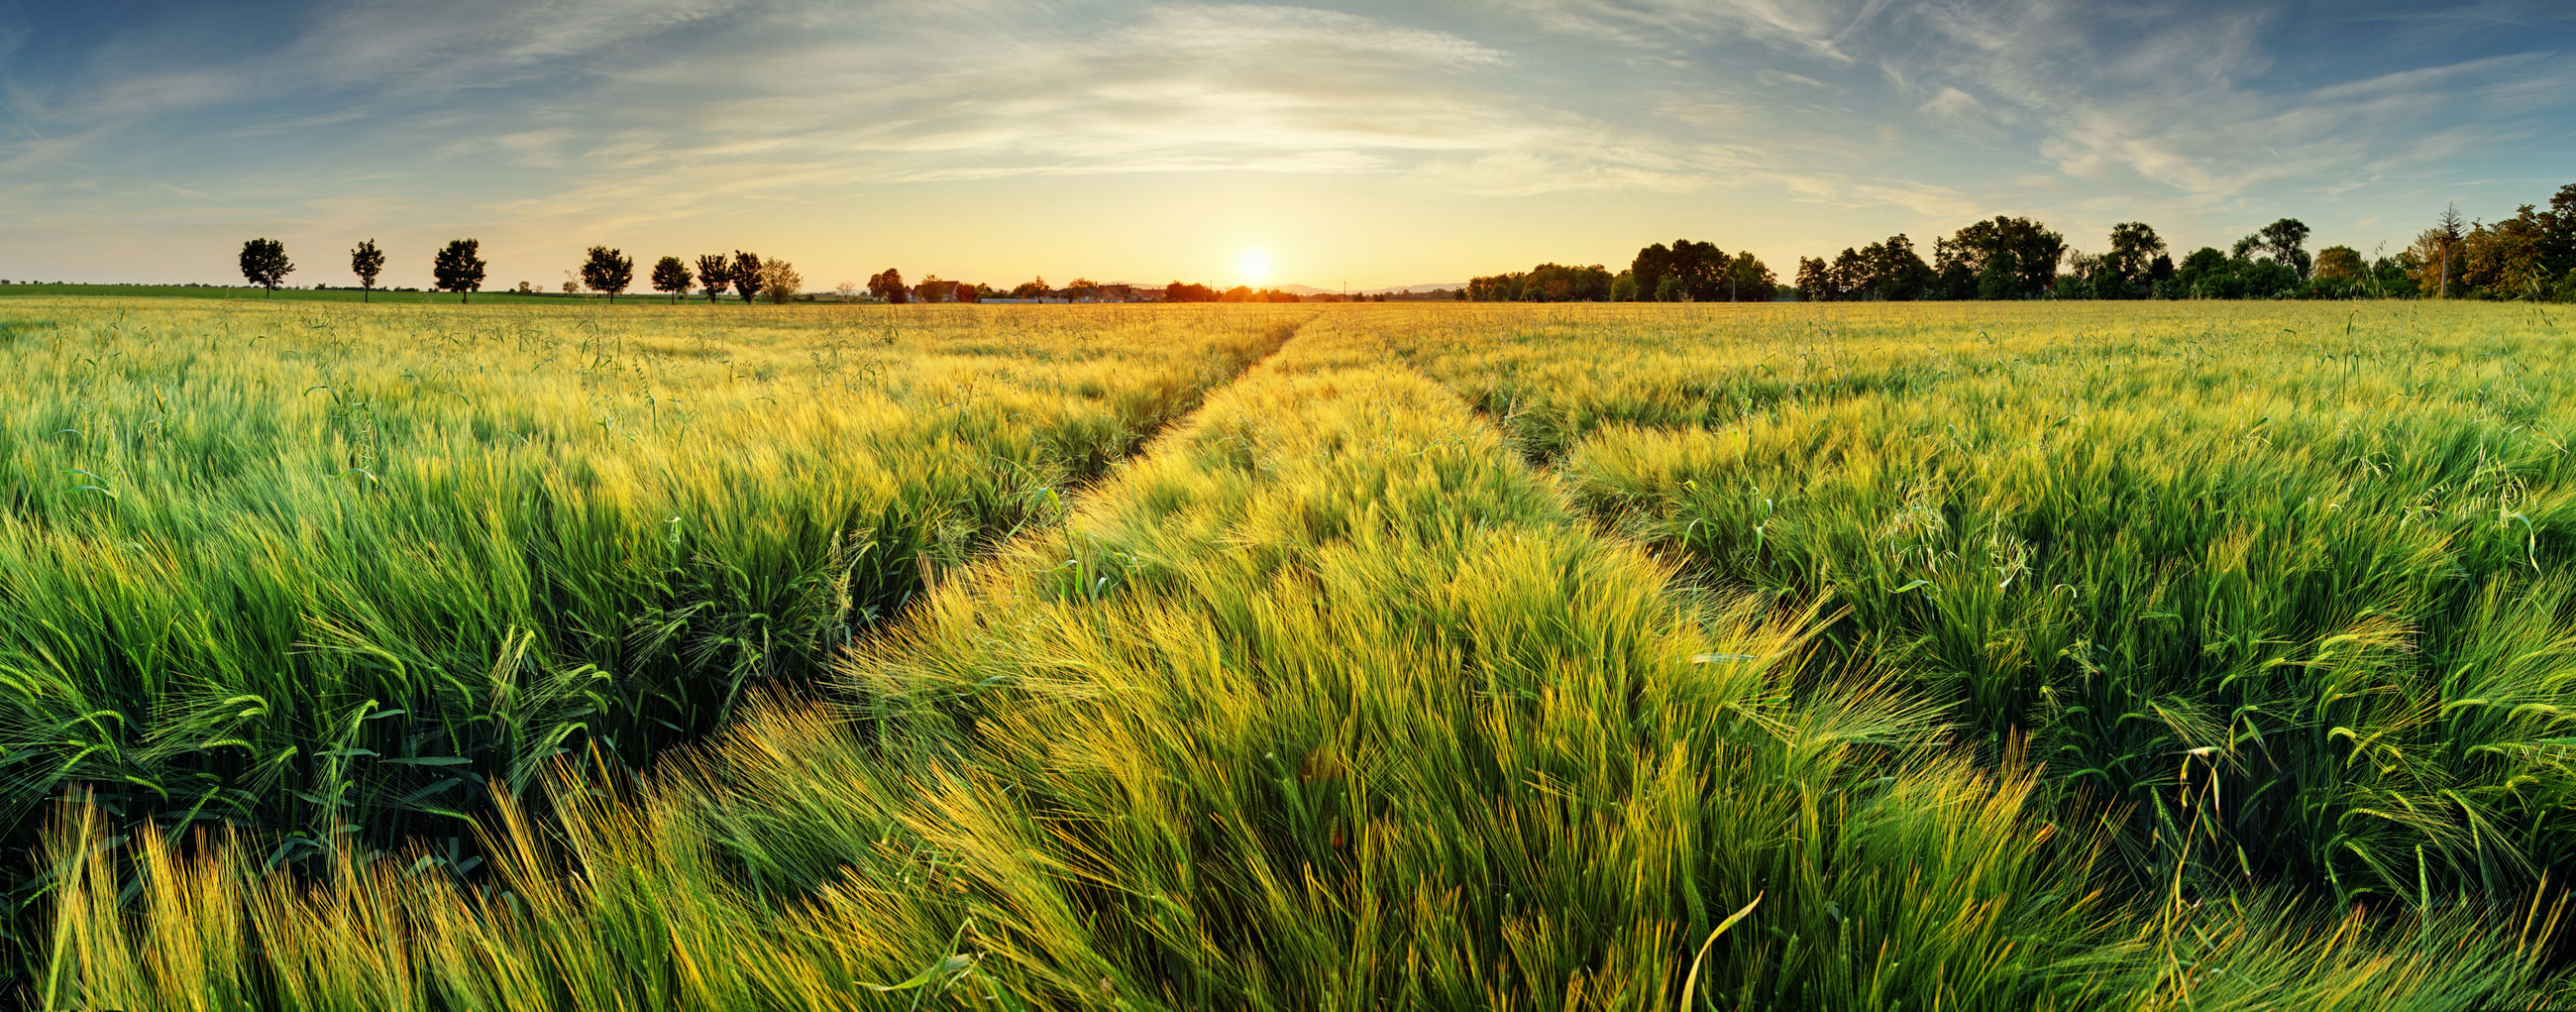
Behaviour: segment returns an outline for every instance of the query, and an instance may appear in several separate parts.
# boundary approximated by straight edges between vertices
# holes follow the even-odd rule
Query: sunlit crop
[[[28,864],[25,991],[39,1008],[2403,1008],[2525,1004],[2553,999],[2570,776],[2569,359],[2554,316],[2497,306],[1452,307],[806,307],[645,317],[400,307],[117,311],[38,303],[49,318],[8,322],[0,454],[25,482],[0,529],[15,798],[52,830]]]

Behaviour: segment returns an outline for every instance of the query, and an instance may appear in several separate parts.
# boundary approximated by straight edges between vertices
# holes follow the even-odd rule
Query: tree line
[[[699,255],[693,263],[665,255],[652,266],[648,279],[652,289],[669,294],[675,303],[695,289],[713,304],[729,291],[747,303],[763,297],[781,305],[797,298],[804,280],[789,262],[740,251]],[[1009,289],[930,276],[917,283],[907,283],[898,269],[890,268],[870,276],[863,289],[869,297],[889,303],[978,302],[996,298],[1140,301],[1148,294],[1129,284],[1102,284],[1083,277],[1057,288],[1040,276]],[[436,289],[470,301],[471,293],[482,290],[487,270],[476,239],[456,239],[437,251],[432,261]],[[576,272],[580,282],[565,281],[567,294],[582,288],[605,294],[611,302],[634,285],[636,261],[615,247],[591,246]],[[279,239],[257,238],[242,244],[240,270],[248,283],[274,292],[296,268]],[[1162,302],[1297,302],[1301,296],[1287,292],[1238,286],[1226,290],[1174,281],[1162,292]],[[370,299],[387,257],[371,238],[350,250],[350,267]],[[835,290],[843,298],[855,298],[862,286],[845,282]],[[517,291],[532,294],[536,290],[523,281]]]
[[[675,256],[662,256],[654,265],[648,280],[655,290],[668,293],[675,303],[694,288],[702,289],[712,304],[730,289],[748,303],[765,294],[772,302],[784,304],[797,296],[803,280],[791,263],[738,250],[729,255],[718,253],[698,256],[694,266]],[[454,239],[434,253],[432,269],[435,290],[457,294],[468,303],[471,294],[483,288],[488,264],[479,254],[479,239]],[[635,260],[614,247],[591,246],[577,270],[583,286],[614,299],[631,287],[635,279]],[[250,284],[274,292],[296,268],[280,240],[262,237],[245,241],[239,256],[240,272]],[[350,268],[369,300],[386,261],[385,253],[371,238],[350,249]],[[534,290],[522,282],[521,292]]]
[[[1641,249],[1626,269],[1614,275],[1603,265],[1569,266],[1545,262],[1528,271],[1472,278],[1456,297],[1461,300],[1513,302],[1632,301],[1697,302],[1728,301],[1773,301],[1780,291],[1775,274],[1749,251],[1730,256],[1713,243],[1682,239],[1668,247],[1659,243]]]
[[[2576,184],[2568,184],[2544,206],[2525,203],[2511,217],[2492,223],[2464,220],[2452,206],[2402,251],[2372,258],[2341,244],[2310,253],[2311,227],[2296,218],[2278,218],[2225,248],[2203,247],[2176,259],[2163,238],[2146,222],[2114,225],[2098,254],[2072,248],[2063,235],[2030,218],[2003,216],[1976,222],[1935,240],[1928,261],[1908,235],[1900,234],[1828,257],[1800,258],[1790,285],[1782,286],[1750,252],[1729,256],[1712,243],[1684,240],[1642,248],[1626,270],[1613,274],[1602,265],[1577,267],[1546,263],[1527,271],[1476,278],[1457,297],[1477,301],[1769,301],[1783,296],[1803,301],[1875,301],[2057,299],[2468,298],[2576,301]]]

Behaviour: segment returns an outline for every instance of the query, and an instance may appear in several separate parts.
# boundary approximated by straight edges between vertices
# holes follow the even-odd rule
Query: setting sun
[[[1272,267],[1271,257],[1264,251],[1259,249],[1249,249],[1242,254],[1238,262],[1238,272],[1242,281],[1247,284],[1260,284],[1266,281]]]

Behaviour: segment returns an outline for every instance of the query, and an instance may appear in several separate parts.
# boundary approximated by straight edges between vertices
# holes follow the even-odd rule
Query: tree
[[[1728,297],[1728,273],[1735,260],[1712,243],[1681,239],[1667,247],[1660,243],[1641,249],[1632,261],[1629,272],[1635,276],[1638,291],[1659,301],[1725,301]],[[1679,278],[1679,284],[1669,289],[1663,283],[1666,278]]]
[[[1777,279],[1775,274],[1750,252],[1742,252],[1730,261],[1726,270],[1727,296],[1730,301],[1772,301],[1777,293]]]
[[[871,295],[893,304],[903,304],[909,301],[910,293],[897,269],[889,268],[870,277],[868,284],[868,290]]]
[[[585,285],[595,291],[606,292],[612,305],[616,295],[630,286],[634,275],[633,259],[624,255],[622,251],[601,246],[589,247],[584,263],[580,269],[580,275]]]
[[[2188,255],[2176,271],[2174,278],[2178,295],[2194,298],[2221,298],[2241,295],[2241,283],[2236,281],[2227,256],[2213,247],[2202,247]],[[2231,295],[2227,287],[2231,284],[2239,286]]]
[[[1637,300],[1639,290],[1636,278],[1632,270],[1622,272],[1613,279],[1610,297],[1613,302],[1633,302]]]
[[[470,293],[480,289],[485,276],[486,263],[479,255],[479,241],[474,239],[456,239],[450,241],[434,258],[433,273],[437,290],[459,293],[461,302],[470,302]]]
[[[1801,257],[1794,277],[1799,301],[1805,302],[1832,301],[1834,295],[1827,263],[1821,259]]]
[[[2014,251],[2008,247],[1992,251],[1986,258],[1983,269],[1978,273],[1977,298],[1984,300],[2005,300],[2019,298],[2022,294],[2021,276]]]
[[[1637,289],[1647,297],[1663,301],[1657,294],[1664,278],[1673,271],[1673,255],[1671,250],[1660,242],[1640,250],[1633,259],[1629,272],[1634,278]]]
[[[695,278],[688,266],[675,256],[663,256],[656,262],[651,277],[651,283],[655,290],[670,293],[674,305],[680,298],[695,282]]]
[[[2467,231],[2467,224],[2452,204],[2437,220],[2434,226],[2421,233],[2407,251],[2412,265],[2409,275],[2420,291],[2430,290],[2437,298],[2451,298],[2453,280],[2462,276],[2462,247]]]
[[[1870,298],[1867,288],[1870,273],[1868,259],[1858,250],[1847,247],[1832,260],[1827,272],[1827,282],[1835,300],[1854,300]]]
[[[711,305],[715,304],[721,296],[731,285],[731,268],[729,259],[723,254],[700,255],[696,262],[699,280],[704,286]]]
[[[362,301],[371,301],[372,288],[383,267],[385,256],[373,240],[369,239],[358,244],[351,252],[351,265],[353,272],[362,282]]]
[[[1164,302],[1214,302],[1219,300],[1220,294],[1209,286],[1201,284],[1193,284],[1174,281],[1165,287]]]
[[[2039,294],[2051,285],[2064,250],[2063,237],[2028,219],[2001,216],[1962,227],[1951,236],[1935,241],[1935,289],[1948,298],[2020,298]],[[2009,269],[1999,274],[1993,268],[1997,260],[2010,259]],[[2006,281],[1990,284],[1998,276]]]
[[[2545,242],[2543,228],[2531,205],[2523,205],[2516,216],[2490,225],[2477,224],[2461,242],[2460,288],[2501,299],[2546,298],[2551,279],[2544,265],[2543,246]]]
[[[2336,281],[2359,279],[2365,276],[2367,268],[2359,253],[2349,246],[2337,245],[2321,250],[2315,260],[2312,279]]]
[[[802,278],[788,261],[772,259],[762,263],[759,272],[759,286],[773,304],[783,305],[793,300],[800,290]]]
[[[1675,302],[1688,301],[1687,286],[1681,278],[1667,273],[1658,283],[1654,292],[1654,301],[1665,302]]]
[[[272,293],[295,268],[285,252],[282,241],[265,238],[257,238],[245,242],[240,254],[240,268],[247,281]]]
[[[2460,248],[2467,226],[2454,204],[2448,204],[2434,227],[2419,237],[2419,247],[2429,246],[2428,255],[2422,258],[2425,268],[2433,273],[2438,298],[2451,298],[2450,282],[2458,272]],[[2419,277],[2418,282],[2421,288],[2423,279]]]
[[[2576,184],[2568,184],[2560,189],[2551,199],[2548,210],[2540,214],[2543,236],[2543,253],[2549,270],[2562,276],[2571,271],[2576,271]]]
[[[2099,258],[2094,280],[2095,296],[2101,298],[2143,298],[2153,294],[2153,271],[2156,258],[2167,255],[2167,245],[2150,225],[2140,222],[2116,224],[2109,234],[2109,250]]]
[[[1019,299],[1042,298],[1048,295],[1051,289],[1042,276],[1038,276],[1031,281],[1022,283],[1011,290],[1010,297]],[[1202,301],[1215,301],[1213,299]]]
[[[1860,300],[1909,301],[1938,296],[1936,273],[1916,252],[1909,237],[1901,233],[1861,249],[1846,248],[1831,261],[1800,259],[1800,298],[1816,301]],[[1811,297],[1806,291],[1811,282],[1817,290]]]
[[[2298,279],[2304,283],[2312,267],[2309,254],[2302,248],[2312,229],[2297,219],[2283,218],[2239,240],[2233,250],[2235,257],[2242,259],[2255,252],[2263,253],[2274,262],[2290,268]]]
[[[751,303],[765,283],[761,275],[762,259],[756,255],[737,249],[731,264],[729,276],[736,291],[746,304]]]
[[[2030,219],[1999,216],[1958,230],[1952,237],[1936,241],[1935,273],[1940,277],[1936,287],[1948,298],[2029,298],[2045,293],[2053,284],[2066,248],[2063,236]],[[2004,276],[2011,282],[2007,287],[1987,284],[1995,261],[2008,258],[2010,262]]]

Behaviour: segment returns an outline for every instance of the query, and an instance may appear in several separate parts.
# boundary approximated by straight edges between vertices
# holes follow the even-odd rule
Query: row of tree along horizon
[[[801,294],[802,278],[789,262],[739,251],[698,256],[693,264],[675,256],[660,257],[648,277],[653,290],[667,293],[674,302],[695,290],[714,303],[730,290],[746,303],[762,297],[779,304],[814,298]],[[1130,284],[1100,284],[1081,277],[1061,288],[1051,287],[1042,276],[1008,290],[932,277],[907,285],[899,270],[890,268],[871,277],[864,288],[869,298],[889,303],[1011,300],[1130,301],[1144,293]],[[432,258],[435,290],[458,294],[464,302],[483,287],[487,267],[475,239],[453,239]],[[634,285],[635,261],[617,248],[592,246],[578,269],[579,285],[567,278],[562,289],[568,294],[583,289],[607,295],[611,302]],[[275,291],[296,268],[280,240],[257,238],[245,241],[239,257],[240,272],[251,285]],[[1298,294],[1243,286],[1222,290],[1206,285],[1175,281],[1155,294],[1168,302],[1297,302]],[[385,262],[384,251],[371,238],[350,249],[350,269],[363,291],[372,294]],[[859,286],[845,282],[835,290],[840,298],[858,298]],[[521,281],[515,293],[536,294],[534,286]]]
[[[2528,203],[2498,223],[2465,221],[2452,206],[2397,255],[2366,258],[2352,247],[2335,245],[2312,254],[2305,248],[2312,229],[2298,219],[2282,218],[2236,241],[2227,251],[2205,246],[2176,261],[2154,228],[2138,221],[2116,225],[2099,255],[2071,249],[2062,235],[2031,219],[2002,216],[1970,225],[1936,241],[1928,262],[1904,233],[1827,258],[1801,258],[1787,286],[1751,252],[1728,255],[1712,243],[1686,240],[1644,247],[1624,271],[1546,263],[1529,271],[1473,278],[1461,296],[1478,301],[1888,301],[2000,299],[2303,298],[2421,297],[2576,301],[2576,183],[2562,187],[2544,209]]]
[[[2099,255],[2072,249],[2061,234],[2030,218],[1998,216],[1937,239],[1928,262],[1905,233],[1827,258],[1801,258],[1788,285],[1750,251],[1729,255],[1713,243],[1684,240],[1642,248],[1626,270],[1545,263],[1528,271],[1473,278],[1462,290],[1411,295],[1477,301],[1892,301],[2055,298],[2061,299],[2426,297],[2576,301],[2576,183],[2561,187],[2545,208],[2526,203],[2511,217],[2492,223],[2467,221],[2449,207],[2404,250],[2371,259],[2342,244],[2309,253],[2310,226],[2294,218],[2279,219],[2238,240],[2227,251],[2205,246],[2176,261],[2157,231],[2142,221],[2116,225]],[[1012,300],[1218,302],[1338,301],[1345,297],[1173,282],[1159,291],[1079,279],[1059,288],[1039,278],[1008,289],[930,277],[911,284],[890,267],[867,280],[866,297],[890,303]],[[779,304],[799,300],[802,281],[790,263],[739,251],[697,257],[694,264],[666,255],[652,267],[650,284],[676,301],[696,290],[713,303],[730,290],[747,303],[763,296]],[[432,264],[437,289],[467,298],[484,284],[485,268],[476,239],[457,239],[437,251]],[[581,286],[614,299],[634,284],[634,261],[615,248],[593,246],[578,269]],[[295,268],[280,241],[263,238],[244,243],[240,269],[250,284],[275,290]],[[385,256],[370,239],[351,250],[351,271],[371,293]],[[835,290],[842,299],[858,298],[860,286],[845,282]]]

